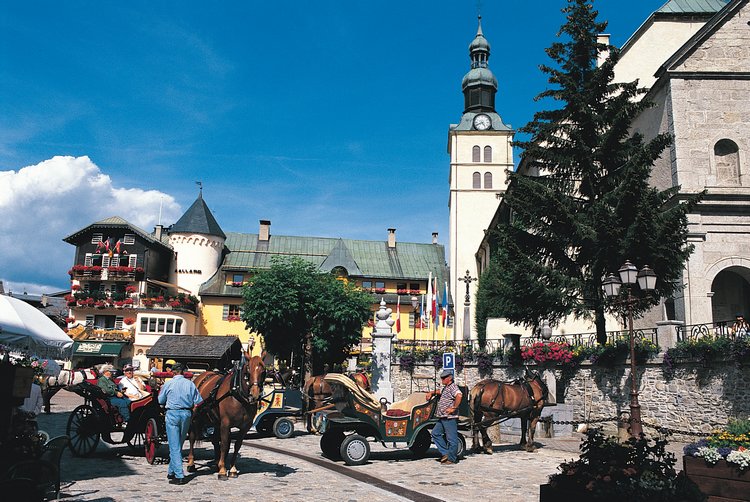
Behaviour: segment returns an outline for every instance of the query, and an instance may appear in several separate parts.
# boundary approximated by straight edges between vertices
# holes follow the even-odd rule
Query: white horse
[[[45,377],[42,381],[42,395],[44,403],[44,409],[45,413],[50,413],[51,399],[59,390],[67,386],[79,384],[86,380],[97,379],[99,375],[96,369],[92,368],[80,369],[72,370],[62,369],[57,376],[50,375]]]

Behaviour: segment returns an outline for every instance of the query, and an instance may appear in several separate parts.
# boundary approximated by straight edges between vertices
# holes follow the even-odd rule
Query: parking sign
[[[452,352],[445,352],[447,353],[443,353],[443,369],[454,370],[455,368],[455,354]]]

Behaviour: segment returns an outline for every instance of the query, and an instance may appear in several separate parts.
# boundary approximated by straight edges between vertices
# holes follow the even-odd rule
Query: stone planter
[[[683,456],[683,469],[688,478],[696,484],[702,492],[709,497],[707,501],[720,500],[725,502],[740,501],[750,501],[750,471],[741,472],[736,466],[729,464],[724,460],[720,460],[714,465],[709,465],[701,458],[689,456]]]

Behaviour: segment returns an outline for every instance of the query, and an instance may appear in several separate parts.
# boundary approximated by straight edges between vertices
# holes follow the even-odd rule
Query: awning
[[[83,356],[118,357],[120,354],[124,346],[131,342],[125,342],[109,341],[105,342],[99,341],[78,341],[73,344],[73,356]]]

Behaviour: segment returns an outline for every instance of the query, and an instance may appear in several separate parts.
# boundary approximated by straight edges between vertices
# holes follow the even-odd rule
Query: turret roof
[[[216,236],[226,239],[226,236],[206,204],[201,195],[195,201],[191,206],[182,216],[179,220],[170,227],[170,233],[189,233]]]

